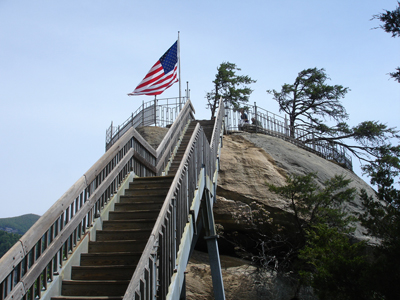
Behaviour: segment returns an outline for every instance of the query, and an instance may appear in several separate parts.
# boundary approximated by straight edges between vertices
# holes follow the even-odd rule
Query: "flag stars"
[[[178,61],[177,54],[177,42],[175,42],[162,56],[150,70],[143,80],[140,83],[133,92],[134,93],[127,94],[131,96],[138,95],[158,95],[175,83],[178,82],[177,73],[177,68],[176,66]]]

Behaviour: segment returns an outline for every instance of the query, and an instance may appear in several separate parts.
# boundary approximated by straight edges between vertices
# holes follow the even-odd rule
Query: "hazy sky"
[[[350,116],[349,125],[355,125],[364,120],[377,120],[400,128],[400,85],[386,75],[400,65],[400,38],[393,38],[382,30],[370,30],[380,24],[377,20],[370,21],[372,15],[397,8],[397,0],[319,0],[207,1],[162,1],[82,0],[56,1],[0,0],[0,94],[1,108],[0,131],[0,173],[1,201],[0,218],[11,217],[28,213],[42,214],[98,160],[104,152],[106,129],[112,121],[117,125],[122,123],[145,101],[152,100],[150,96],[128,97],[153,64],[175,41],[180,30],[181,52],[181,79],[183,91],[188,80],[197,120],[209,118],[211,113],[206,109],[205,93],[211,90],[217,67],[224,61],[232,62],[242,69],[241,74],[248,75],[257,80],[249,102],[278,114],[278,104],[266,93],[267,89],[279,89],[285,83],[293,83],[297,73],[306,68],[324,68],[331,79],[330,84],[340,84],[351,89],[342,102]],[[179,96],[177,83],[158,98]]]

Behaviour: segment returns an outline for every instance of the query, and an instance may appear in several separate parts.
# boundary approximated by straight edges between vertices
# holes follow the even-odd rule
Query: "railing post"
[[[313,148],[315,151],[316,147],[315,138],[314,129],[312,132],[312,142]]]
[[[288,125],[287,116],[285,113],[285,135],[288,136],[289,135],[288,132]]]
[[[256,102],[254,102],[254,106],[255,116],[254,115],[255,121],[255,125],[256,127],[255,126],[256,130],[255,131],[257,134],[258,130],[258,120],[257,107]]]
[[[212,208],[211,201],[210,191],[205,190],[205,206],[206,210],[205,214],[206,214],[207,221],[205,225],[208,236],[203,237],[206,239],[209,256],[212,278],[214,294],[215,299],[220,300],[225,300],[225,295],[222,274],[218,246],[217,239],[218,237],[215,231],[215,226]]]
[[[142,126],[144,126],[144,101],[142,101]]]

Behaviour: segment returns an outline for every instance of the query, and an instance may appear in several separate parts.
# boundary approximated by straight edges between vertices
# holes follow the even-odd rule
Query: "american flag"
[[[129,96],[140,95],[158,95],[178,81],[177,74],[177,65],[178,61],[177,54],[177,40],[163,55],[153,66],[148,73],[135,89],[133,92],[128,94]]]

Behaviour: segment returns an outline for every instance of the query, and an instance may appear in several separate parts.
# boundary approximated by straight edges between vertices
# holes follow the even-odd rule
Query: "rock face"
[[[305,175],[312,172],[317,173],[317,181],[321,184],[336,175],[343,175],[347,178],[352,180],[350,187],[354,187],[358,190],[365,189],[369,195],[374,195],[374,190],[354,173],[336,164],[278,138],[260,134],[244,133],[224,136],[224,141],[221,158],[221,166],[219,174],[217,195],[230,200],[238,200],[248,204],[253,201],[259,202],[266,206],[272,212],[279,212],[279,217],[291,215],[291,211],[287,208],[287,200],[269,191],[266,185],[267,182],[278,186],[284,186],[286,175]],[[350,212],[361,212],[360,199],[357,195],[353,203],[348,203],[347,208]],[[357,238],[364,239],[362,228],[358,226],[355,234]],[[219,207],[224,206],[217,204],[215,213],[217,220],[219,215]]]
[[[138,133],[156,150],[158,146],[162,141],[164,137],[168,131],[168,128],[159,127],[155,126],[146,126],[142,127],[139,127],[135,128]]]
[[[225,231],[246,230],[254,230],[254,228],[246,228],[246,211],[251,208],[247,205],[253,202],[260,203],[270,212],[274,222],[286,227],[294,221],[292,213],[287,207],[287,200],[269,191],[266,182],[279,186],[284,186],[286,176],[291,174],[304,175],[316,171],[318,183],[322,183],[335,175],[342,174],[352,180],[351,187],[365,190],[373,196],[374,192],[372,188],[351,171],[280,139],[262,134],[238,133],[231,135],[224,135],[217,192],[217,202],[214,207],[215,222],[223,227]],[[281,277],[272,272],[259,272],[246,260],[235,260],[222,255],[221,260],[226,299],[279,299],[283,300],[296,299],[315,299],[311,291],[299,285],[297,280],[292,277]],[[187,270],[187,299],[213,299],[211,276],[207,255],[203,256],[195,254],[190,261]],[[360,212],[360,200],[357,196],[353,203],[349,203],[347,207],[350,212]],[[359,239],[364,239],[361,226],[358,226],[355,235]],[[225,248],[220,238],[220,252],[224,253]]]
[[[253,299],[272,299],[293,299],[296,295],[301,295],[301,299],[306,300],[310,300],[315,298],[308,296],[310,292],[304,289],[298,291],[298,282],[289,277],[280,277],[273,273],[264,272],[260,274],[254,266],[250,266],[248,261],[221,255],[221,260],[222,274],[226,299],[232,300]],[[186,283],[186,293],[187,299],[194,300],[204,300],[213,299],[212,279],[210,270],[210,266],[206,263],[209,255],[195,251],[191,258],[187,268]]]

